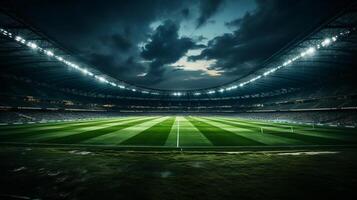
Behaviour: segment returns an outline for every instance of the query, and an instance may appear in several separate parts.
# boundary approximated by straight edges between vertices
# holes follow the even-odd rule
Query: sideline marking
[[[179,132],[179,119],[177,116],[178,121],[177,122],[177,144],[176,146],[178,149],[179,145],[179,135],[180,137]]]

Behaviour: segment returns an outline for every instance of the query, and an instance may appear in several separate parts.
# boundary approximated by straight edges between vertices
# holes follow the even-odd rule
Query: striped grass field
[[[344,146],[357,144],[357,136],[356,129],[349,129],[322,127],[313,127],[305,125],[287,124],[283,124],[249,120],[231,117],[179,116],[135,116],[131,117],[122,117],[106,119],[101,119],[76,122],[60,122],[43,124],[9,125],[0,126],[0,143],[31,144],[103,145],[124,147],[128,146],[141,147],[201,148],[228,147],[277,147],[282,146],[286,147],[301,146],[316,146],[333,145]]]

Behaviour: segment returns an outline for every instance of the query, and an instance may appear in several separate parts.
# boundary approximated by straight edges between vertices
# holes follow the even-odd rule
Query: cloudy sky
[[[347,2],[328,0],[200,0],[105,0],[97,1],[80,0],[74,1],[66,0],[56,1],[34,0],[14,0],[5,3],[8,8],[14,10],[24,18],[64,46],[74,51],[79,56],[104,73],[127,82],[153,88],[168,89],[185,89],[202,88],[219,85],[241,77],[261,67],[262,62],[289,42],[297,37],[307,33],[342,7]]]

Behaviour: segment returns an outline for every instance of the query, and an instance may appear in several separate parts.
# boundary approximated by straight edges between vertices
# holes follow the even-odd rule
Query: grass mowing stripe
[[[67,125],[83,123],[87,123],[93,121],[97,122],[98,121],[105,121],[114,119],[112,118],[99,118],[97,119],[91,119],[80,121],[71,121],[55,122],[39,123],[31,124],[13,125],[7,125],[3,127],[0,127],[0,133],[7,131],[18,130],[24,129],[26,130],[30,128],[36,128],[49,127],[63,125]],[[121,118],[120,116],[119,120]]]
[[[194,118],[190,117],[188,117],[188,119],[205,137],[210,140],[213,145],[218,146],[259,146],[264,145],[264,144],[235,134],[235,133],[230,132],[205,122],[203,122]]]
[[[155,125],[156,124],[160,123],[166,119],[170,117],[166,117],[158,116],[158,118],[139,124],[135,126],[128,127],[124,129],[117,131],[111,132],[113,133],[108,134],[98,137],[92,139],[86,140],[81,143],[86,144],[101,144],[103,145],[108,144],[113,145],[118,145],[129,138],[134,136],[140,133],[144,130],[149,128]]]
[[[237,121],[229,121],[224,118],[221,118],[217,120],[218,119],[213,119],[209,117],[203,117],[203,118],[213,121],[229,125],[241,128],[248,129],[254,131],[260,132],[260,127],[255,126],[251,125],[246,125],[241,123]]]
[[[171,131],[165,143],[165,146],[169,146],[176,147],[177,145],[177,140],[179,139],[178,143],[180,147],[189,146],[212,146],[212,143],[195,127],[184,117],[182,116],[177,116],[175,122],[172,127]],[[179,130],[179,138],[178,135],[178,128]]]
[[[289,132],[282,132],[278,130],[276,130],[272,128],[266,128],[263,130],[263,134],[268,134],[283,137],[299,140],[312,144],[326,145],[339,144],[346,144],[350,143],[350,142],[334,139],[321,137],[310,135],[301,134]]]
[[[18,129],[14,129],[5,131],[0,131],[0,138],[2,134],[3,135],[19,134],[27,132],[46,131],[46,130],[49,131],[53,130],[54,131],[59,130],[59,129],[73,126],[93,124],[94,123],[105,123],[118,121],[126,119],[127,118],[119,118],[117,119],[98,120],[86,121],[82,121],[74,123],[56,124],[49,124],[33,126],[25,128],[23,127]]]
[[[140,145],[157,146],[165,145],[165,143],[171,130],[172,126],[175,122],[175,118],[171,117],[170,118],[165,120],[162,122],[157,124],[130,138],[126,140],[119,144],[126,145]]]
[[[130,118],[126,119],[123,119],[115,121],[109,121],[104,123],[102,122],[99,124],[91,124],[86,126],[74,128],[69,128],[66,130],[53,131],[49,131],[48,133],[25,138],[26,141],[31,142],[41,142],[46,141],[57,138],[67,136],[84,132],[88,131],[97,130],[108,127],[116,125],[121,124],[124,122],[130,121],[137,120],[136,118]]]
[[[248,120],[237,119],[227,118],[220,118],[225,120],[228,121],[237,122],[243,124],[245,124],[252,127],[259,127],[260,130],[260,127],[264,126],[264,127],[281,128],[281,129],[285,128],[287,129],[291,127],[292,126],[286,125],[288,124],[282,125],[275,124],[273,123],[259,122]]]
[[[225,130],[229,131],[241,136],[260,142],[265,144],[266,145],[304,145],[309,144],[302,141],[283,137],[271,135],[267,136],[262,134],[259,127],[253,126],[255,127],[250,127],[242,128],[241,124],[239,124],[221,119],[213,119],[209,117],[204,117],[205,121],[212,124],[213,125],[220,127]]]
[[[175,120],[173,124],[167,139],[165,143],[165,146],[175,146],[176,148],[178,136],[179,127],[178,129],[179,117],[175,117]]]
[[[180,145],[181,147],[186,146],[212,146],[213,144],[190,122],[185,118],[187,117],[180,117]]]
[[[35,130],[29,129],[28,131],[24,130],[25,131],[10,134],[2,135],[0,135],[0,139],[3,140],[19,140],[30,137],[34,137],[34,136],[43,134],[59,132],[63,132],[73,130],[73,129],[87,127],[101,125],[109,122],[105,121],[104,121],[96,122],[98,121],[91,123],[85,123],[73,124],[52,129]],[[116,122],[119,122],[128,119],[122,119],[120,120],[116,120]]]
[[[246,123],[248,124],[260,126],[265,126],[274,127],[287,128],[294,127],[294,129],[298,130],[309,131],[309,133],[314,133],[314,132],[318,133],[323,131],[324,133],[341,134],[343,134],[348,135],[356,133],[354,129],[341,128],[331,127],[321,127],[317,126],[313,127],[311,125],[297,124],[281,123],[271,122],[259,121],[247,119],[235,118],[225,117],[221,119],[223,119],[231,121]]]
[[[271,126],[268,124],[262,124],[263,132],[264,134],[268,134],[277,136],[282,137],[298,140],[308,143],[313,144],[354,144],[357,142],[354,140],[343,140],[343,138],[334,138],[323,136],[322,133],[319,135],[315,135],[317,134],[316,132],[314,136],[313,134],[315,133],[310,133],[307,131],[296,130],[294,126],[294,132],[292,133],[288,126],[279,127],[277,126]],[[252,127],[257,126],[256,123],[252,123],[234,120],[236,123],[242,124],[246,124],[246,126],[250,126]],[[259,129],[261,128],[260,126]]]
[[[51,143],[61,143],[65,144],[78,143],[83,141],[86,140],[101,136],[116,131],[139,124],[152,120],[152,118],[144,118],[146,119],[142,119],[126,123],[124,121],[124,123],[100,129],[89,131],[83,132],[76,134],[66,136],[48,140],[44,142]]]

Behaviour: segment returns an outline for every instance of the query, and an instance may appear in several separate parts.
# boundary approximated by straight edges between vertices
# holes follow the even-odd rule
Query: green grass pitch
[[[357,135],[354,129],[344,129],[324,127],[315,127],[304,125],[274,123],[241,119],[232,117],[196,116],[133,116],[131,117],[123,117],[83,121],[63,122],[40,124],[14,125],[6,125],[0,127],[0,143],[6,143],[60,145],[103,145],[123,147],[151,147],[184,148],[211,148],[260,147],[291,147],[296,146],[353,145],[357,144]]]

